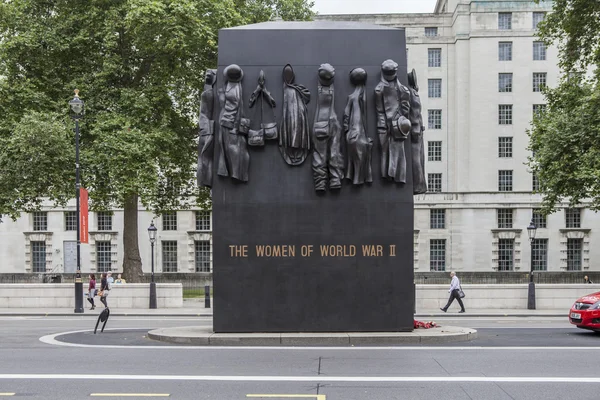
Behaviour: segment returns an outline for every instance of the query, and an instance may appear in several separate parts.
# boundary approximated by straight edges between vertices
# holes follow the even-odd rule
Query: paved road
[[[48,344],[39,340],[41,336],[93,328],[96,320],[87,316],[68,317],[0,317],[0,397],[14,393],[14,398],[41,399],[81,399],[113,394],[104,398],[146,398],[150,395],[167,395],[175,399],[202,399],[297,398],[301,394],[317,400],[468,399],[596,399],[600,390],[600,379],[595,368],[600,354],[600,335],[572,328],[563,318],[479,318],[450,316],[437,320],[442,324],[472,327],[479,330],[480,338],[471,342],[432,347],[324,348],[194,348],[151,342],[143,336],[148,329],[198,324],[211,325],[210,318],[111,318],[103,335],[85,334],[86,343],[81,347]],[[296,395],[275,397],[266,395]]]

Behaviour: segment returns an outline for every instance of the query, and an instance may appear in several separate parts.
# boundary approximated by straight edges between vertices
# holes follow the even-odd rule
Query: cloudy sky
[[[385,13],[432,13],[436,4],[436,0],[313,0],[315,4],[313,9],[320,14],[353,14],[358,13],[362,14]]]

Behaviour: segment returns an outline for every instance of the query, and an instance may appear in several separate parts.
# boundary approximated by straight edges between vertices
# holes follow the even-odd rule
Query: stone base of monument
[[[191,326],[187,327],[162,328],[148,332],[148,337],[155,340],[179,344],[203,346],[367,346],[372,345],[381,346],[385,345],[434,344],[472,340],[478,338],[476,329],[451,326],[444,326],[428,329],[417,329],[412,332],[370,332],[348,333],[312,333],[308,332],[296,333],[214,333],[210,327]]]

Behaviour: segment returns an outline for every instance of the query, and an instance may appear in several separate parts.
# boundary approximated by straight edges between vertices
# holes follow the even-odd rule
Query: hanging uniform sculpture
[[[219,90],[219,97],[221,109],[219,120],[220,127],[219,131],[220,151],[218,171],[218,175],[233,178],[244,182],[248,181],[249,163],[249,156],[246,139],[249,131],[250,120],[244,117],[242,87],[243,71],[238,65],[232,64],[225,68],[223,73],[225,79],[224,88]]]
[[[318,71],[319,80],[318,89],[317,107],[313,129],[313,142],[314,146],[312,166],[315,191],[324,191],[328,189],[337,189],[341,188],[341,183],[344,176],[344,159],[342,151],[342,139],[341,127],[334,108],[335,103],[334,98],[334,88],[333,84],[335,75],[335,69],[329,64],[322,64]]]
[[[351,180],[354,185],[360,185],[366,182],[370,184],[373,180],[372,175],[371,157],[373,142],[371,138],[367,135],[367,125],[366,108],[367,104],[365,86],[367,78],[367,72],[362,68],[354,68],[350,73],[350,80],[355,88],[353,93],[348,96],[347,103],[344,113],[343,120],[343,131],[346,135],[347,155],[346,179]]]
[[[404,147],[404,143],[411,129],[411,123],[409,119],[410,105],[410,93],[407,87],[401,84],[397,77],[398,64],[392,60],[387,60],[382,63],[381,72],[382,70],[381,80],[375,88],[375,98],[377,117],[377,128],[381,149],[381,171],[382,177],[400,183],[406,183],[406,159]]]
[[[258,80],[258,85],[254,92],[251,95],[249,101],[249,108],[253,108],[257,101],[260,103],[260,129],[257,131],[251,130],[249,131],[248,144],[252,146],[264,146],[264,141],[277,139],[277,124],[275,120],[274,108],[276,107],[275,101],[270,93],[265,86],[266,81],[264,73],[261,69]],[[265,101],[270,111],[272,122],[264,122],[264,113]]]
[[[306,159],[309,153],[311,147],[307,105],[310,100],[310,91],[305,87],[295,83],[295,75],[291,65],[287,64],[283,70],[283,114],[279,134],[279,148],[282,156],[287,164],[295,166],[302,164]]]
[[[424,128],[421,110],[422,110],[420,97],[418,91],[419,90],[416,72],[414,69],[408,75],[409,88],[411,97],[410,97],[411,145],[412,161],[413,191],[414,194],[421,194],[427,192],[427,185],[425,175],[424,141],[423,136]]]
[[[216,80],[217,69],[208,69],[206,72],[204,90],[201,95],[201,102],[199,118],[198,164],[197,176],[198,186],[212,187],[213,177],[214,141],[214,99],[215,101],[214,87]]]

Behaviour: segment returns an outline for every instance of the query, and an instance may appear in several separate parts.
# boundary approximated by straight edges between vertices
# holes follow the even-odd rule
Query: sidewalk
[[[539,310],[515,309],[468,310],[463,314],[458,314],[458,307],[445,313],[438,309],[418,309],[415,315],[415,319],[422,320],[427,320],[436,319],[441,317],[452,318],[493,317],[562,317],[567,318],[569,309]],[[213,308],[205,308],[204,299],[185,299],[182,308],[142,309],[131,309],[111,308],[111,316],[142,316],[187,317],[212,317],[213,313]],[[89,303],[84,304],[85,310],[83,314],[75,314],[73,308],[0,308],[0,316],[95,316],[99,314],[103,308],[99,306],[93,311],[89,310]]]

